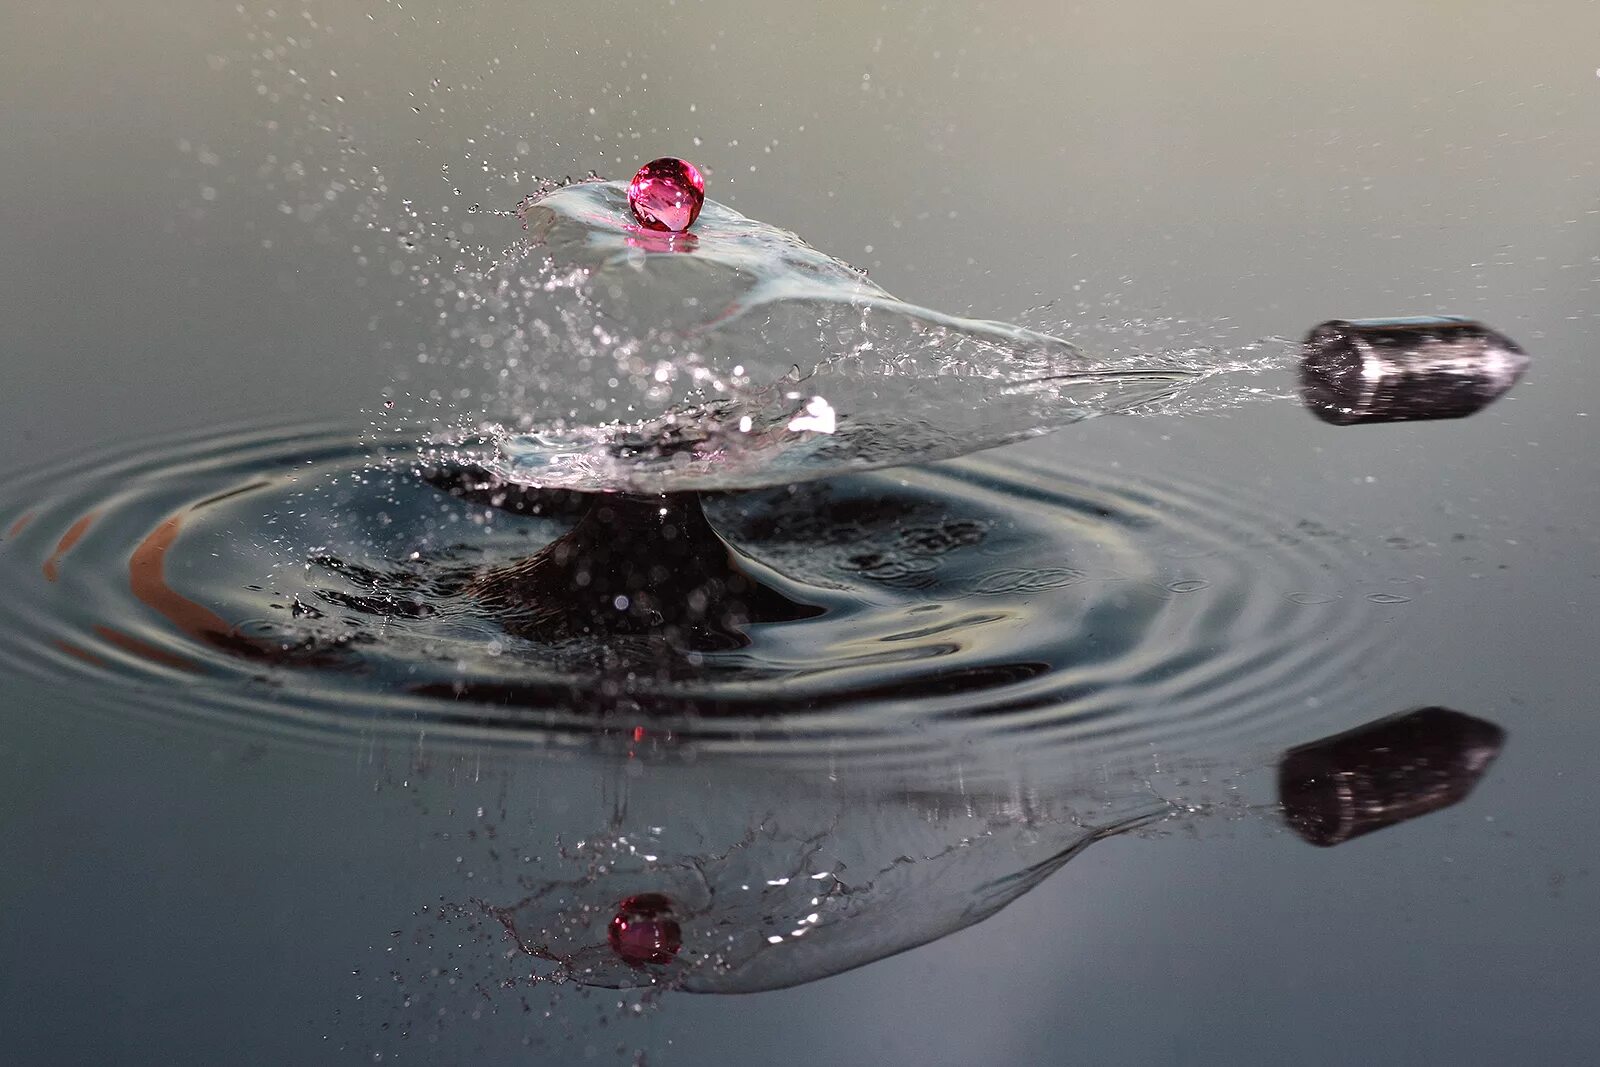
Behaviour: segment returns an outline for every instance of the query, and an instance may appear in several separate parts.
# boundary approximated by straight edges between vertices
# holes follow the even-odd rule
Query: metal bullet
[[[1328,321],[1310,331],[1304,344],[1301,366],[1302,397],[1307,407],[1321,420],[1339,425],[1373,422],[1457,418],[1473,414],[1512,388],[1526,368],[1529,358],[1513,340],[1479,323],[1455,316]]]

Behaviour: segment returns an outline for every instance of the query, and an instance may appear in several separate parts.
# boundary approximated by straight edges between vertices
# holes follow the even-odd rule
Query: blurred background
[[[372,746],[316,749],[84,714],[71,690],[0,677],[0,1048],[13,1063],[627,1062],[672,1063],[1491,1063],[1584,1060],[1597,1039],[1593,779],[1600,398],[1593,361],[1600,263],[1600,5],[1574,0],[1524,7],[1471,0],[1285,4],[1135,0],[1010,4],[347,2],[0,3],[5,40],[0,281],[0,457],[8,469],[169,431],[291,416],[363,423],[392,391],[409,387],[437,311],[414,300],[413,257],[366,224],[419,212],[471,245],[513,241],[515,222],[467,210],[512,207],[539,175],[629,175],[645,159],[681,154],[707,170],[709,194],[864,268],[895,295],[944,310],[1050,322],[1087,347],[1230,345],[1301,334],[1324,318],[1445,312],[1480,318],[1520,341],[1535,361],[1517,393],[1462,422],[1332,428],[1287,401],[1191,419],[1103,419],[1021,448],[1250,488],[1288,517],[1332,522],[1357,541],[1371,580],[1405,595],[1372,623],[1399,658],[1354,722],[1422,704],[1449,704],[1507,730],[1506,752],[1467,804],[1330,850],[1313,850],[1266,817],[1199,819],[1172,834],[1106,841],[997,917],[909,954],[790,991],[739,998],[677,996],[635,1018],[602,1011],[606,991],[513,1010],[464,993],[426,1021],[385,982],[386,939],[444,893],[465,891],[452,820],[537,768],[425,759]],[[474,952],[439,938],[441,969]]]

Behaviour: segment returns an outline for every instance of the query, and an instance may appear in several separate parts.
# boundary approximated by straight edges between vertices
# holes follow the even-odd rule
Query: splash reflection
[[[1193,827],[1214,814],[1282,816],[1300,837],[1325,847],[1457,804],[1479,783],[1503,745],[1505,732],[1493,723],[1442,707],[1391,716],[1288,750],[1276,764],[1281,804],[1258,808],[1239,799],[1237,779],[1209,802],[1166,797],[1157,782],[1181,787],[1181,777],[1133,759],[1061,767],[1026,760],[1010,768],[977,752],[918,774],[827,776],[795,770],[779,774],[732,762],[701,770],[647,761],[642,774],[628,772],[561,788],[611,805],[602,825],[545,831],[500,890],[516,890],[508,900],[491,891],[455,905],[453,914],[477,931],[487,960],[502,960],[501,987],[568,982],[605,987],[730,994],[775,989],[825,978],[954,933],[996,914],[1101,840],[1133,831]]]

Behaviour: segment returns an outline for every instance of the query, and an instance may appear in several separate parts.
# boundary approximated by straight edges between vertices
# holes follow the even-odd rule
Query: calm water
[[[1273,1063],[1582,1061],[1595,1041],[1593,763],[1600,379],[1592,370],[1600,231],[1592,177],[1600,156],[1600,15],[1590,5],[1356,4],[1335,13],[1133,3],[993,11],[788,9],[780,43],[770,13],[730,4],[673,5],[642,25],[632,8],[328,3],[278,12],[183,1],[139,13],[74,3],[13,13],[6,188],[4,459],[1,634],[0,1043],[16,1063]],[[575,529],[570,507],[515,514],[442,492],[400,466],[368,468],[386,397],[475,404],[494,387],[422,294],[433,267],[367,227],[414,209],[424,235],[494,252],[500,215],[539,174],[623,173],[665,151],[702,163],[718,200],[795,231],[917,304],[1049,328],[1092,352],[1237,352],[1336,316],[1456,312],[1504,329],[1534,360],[1511,396],[1463,421],[1334,427],[1285,398],[1180,417],[1105,418],[965,460],[706,499],[702,516],[733,551],[684,566],[732,566],[767,593],[741,601],[755,638],[690,628],[664,644],[561,619],[486,617],[466,584]],[[1296,392],[1287,366],[1252,383],[1276,397]],[[636,924],[620,950],[607,932],[623,912]],[[1307,783],[1342,770],[1343,795]]]

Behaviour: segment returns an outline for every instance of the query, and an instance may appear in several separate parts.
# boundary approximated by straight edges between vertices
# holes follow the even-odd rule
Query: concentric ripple
[[[913,753],[957,741],[1013,738],[1030,746],[1176,744],[1261,728],[1335,694],[1367,647],[1364,602],[1341,535],[1312,521],[1253,513],[1238,497],[1087,469],[1063,473],[1023,450],[791,487],[704,498],[704,517],[731,549],[732,562],[759,588],[721,629],[655,630],[648,622],[601,631],[540,623],[496,607],[495,582],[575,527],[588,497],[539,497],[517,510],[450,493],[415,467],[414,436],[380,441],[344,429],[293,429],[196,438],[34,474],[0,493],[1,656],[40,677],[83,683],[84,700],[126,710],[299,731],[397,730],[519,744],[600,737],[748,751]]]

